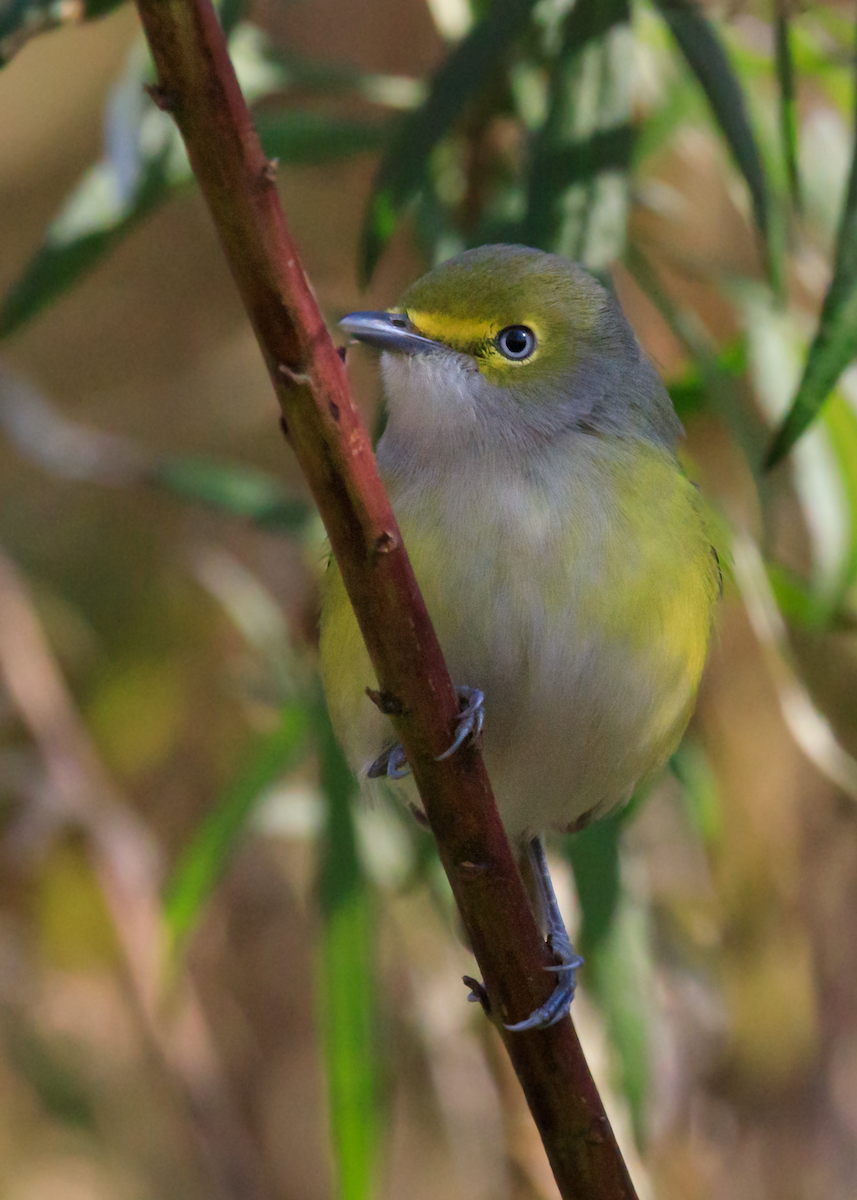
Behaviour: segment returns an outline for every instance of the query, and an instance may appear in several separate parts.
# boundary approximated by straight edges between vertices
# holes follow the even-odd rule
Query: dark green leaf
[[[24,1026],[19,1020],[5,1014],[2,1021],[3,1047],[7,1061],[27,1082],[47,1112],[63,1123],[91,1133],[97,1127],[94,1100],[85,1086],[80,1067],[69,1053],[69,1048],[42,1037],[35,1028]]]
[[[854,147],[848,187],[840,222],[834,258],[834,273],[824,301],[816,334],[809,351],[803,375],[790,409],[773,438],[765,463],[768,470],[782,459],[816,418],[843,371],[857,355],[857,146]]]
[[[223,510],[230,514],[248,519],[263,527],[284,532],[295,532],[303,527],[312,511],[307,504],[291,496],[275,477],[251,468],[200,458],[176,458],[163,459],[150,474],[153,482],[185,498]]]
[[[778,10],[774,22],[775,42],[775,64],[780,94],[780,126],[783,156],[786,168],[789,190],[795,208],[800,211],[802,203],[798,166],[796,100],[793,56],[792,55],[789,18],[782,5],[782,0],[778,0]]]
[[[319,880],[319,894],[323,928],[320,960],[319,1002],[328,1086],[329,1115],[334,1154],[338,1170],[339,1194],[344,1200],[365,1200],[372,1195],[381,1126],[378,1080],[377,1022],[374,981],[377,919],[373,894],[367,883],[357,851],[352,809],[356,794],[356,782],[335,740],[326,711],[318,712],[316,729],[319,740],[322,785],[327,813]]]
[[[348,158],[358,154],[378,151],[389,136],[387,121],[351,120],[318,112],[296,109],[281,111],[265,111],[255,116],[255,123],[266,154],[292,165],[319,164]]]
[[[573,869],[578,898],[581,907],[582,919],[579,939],[584,955],[588,954],[607,937],[620,895],[619,852],[621,828],[621,815],[612,815],[590,825],[567,839],[566,852]]]
[[[702,87],[718,124],[750,191],[755,222],[770,255],[769,237],[770,223],[768,191],[763,162],[748,118],[743,90],[718,34],[693,0],[654,0],[664,18],[686,61]]]
[[[165,916],[169,935],[174,946],[181,945],[197,921],[206,902],[223,875],[235,852],[256,804],[266,789],[288,771],[297,765],[305,751],[310,718],[305,704],[293,703],[283,709],[277,729],[256,742],[234,780],[216,802],[210,814],[201,824],[181,857],[165,892]]]
[[[425,183],[431,151],[450,131],[470,100],[483,88],[510,48],[527,27],[535,0],[495,0],[489,12],[453,50],[433,79],[426,99],[421,106],[401,119],[379,167],[362,234],[361,273],[366,278],[370,277],[382,250],[392,233],[401,209]]]

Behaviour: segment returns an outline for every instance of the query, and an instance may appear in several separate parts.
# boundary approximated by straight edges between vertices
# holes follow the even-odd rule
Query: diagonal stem
[[[459,705],[376,468],[370,442],[351,396],[342,360],[333,347],[290,236],[276,190],[274,165],[266,161],[247,110],[210,0],[136,0],[159,76],[158,96],[176,120],[265,359],[282,411],[284,428],[319,507],[379,681],[381,693],[412,769],[496,1017],[508,1023],[522,1019],[549,998],[555,978],[544,969],[552,960],[538,932],[516,864],[498,816],[481,756],[472,745],[443,762],[436,759],[450,744],[459,718]],[[552,1028],[504,1037],[565,1200],[635,1200],[635,1193],[569,1017]]]

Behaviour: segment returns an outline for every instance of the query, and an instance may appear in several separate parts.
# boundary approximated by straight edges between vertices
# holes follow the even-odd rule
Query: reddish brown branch
[[[554,977],[543,969],[549,960],[497,812],[480,753],[471,746],[442,763],[435,758],[449,745],[458,712],[458,702],[376,469],[370,443],[351,396],[344,366],[329,337],[290,236],[273,181],[273,172],[254,133],[210,0],[136,0],[158,71],[160,90],[182,133],[193,169],[210,208],[228,260],[258,338],[282,411],[287,437],[308,480],[328,532],[383,693],[395,698],[401,713],[391,718],[409,759],[495,1013],[506,1022],[520,1020],[549,997]],[[634,1191],[569,1018],[549,1030],[506,1035],[506,1044],[546,1147],[561,1193],[568,1200],[634,1200]]]

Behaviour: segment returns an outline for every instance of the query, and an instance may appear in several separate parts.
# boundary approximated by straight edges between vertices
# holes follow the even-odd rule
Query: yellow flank
[[[698,494],[669,452],[641,442],[608,442],[583,436],[562,474],[549,462],[541,479],[522,480],[507,472],[485,472],[474,486],[442,473],[415,497],[393,477],[386,479],[411,560],[455,682],[486,691],[485,751],[504,821],[513,837],[532,824],[570,824],[584,812],[625,801],[635,785],[662,765],[683,734],[704,665],[719,582]],[[364,769],[391,741],[390,727],[364,695],[375,679],[337,569],[332,563],[325,585],[321,651],[325,686],[334,723],[355,768]]]

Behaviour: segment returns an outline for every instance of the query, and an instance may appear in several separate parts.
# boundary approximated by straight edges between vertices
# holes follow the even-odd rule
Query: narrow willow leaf
[[[687,63],[705,93],[716,121],[749,188],[755,222],[765,244],[772,274],[776,274],[777,264],[770,261],[769,228],[770,224],[768,191],[763,162],[748,118],[743,89],[716,30],[692,0],[655,0],[655,4],[666,22]]]
[[[296,532],[303,528],[313,511],[307,503],[290,496],[277,478],[264,472],[234,464],[219,463],[209,459],[176,457],[162,460],[150,471],[150,478],[155,484],[183,497],[249,520],[262,527],[282,532]]]
[[[775,65],[780,97],[780,128],[783,157],[786,169],[789,191],[795,210],[801,211],[802,201],[798,162],[795,76],[791,43],[790,22],[781,0],[777,0],[778,8],[774,22],[775,44]]]
[[[620,893],[619,852],[621,829],[621,816],[613,815],[597,821],[567,839],[566,853],[573,870],[582,919],[579,941],[586,955],[606,938],[617,907]]]
[[[790,409],[773,438],[765,463],[768,470],[784,457],[816,418],[843,371],[857,355],[857,146],[854,147],[849,182],[840,222],[835,252],[833,277],[825,297],[816,334],[809,351],[803,375]]]
[[[255,743],[233,781],[217,801],[210,815],[204,819],[181,857],[165,892],[164,910],[167,928],[173,947],[182,945],[198,920],[205,904],[228,867],[259,798],[276,780],[298,764],[306,749],[310,724],[306,705],[294,702],[283,709],[277,729]]]
[[[105,112],[105,156],[83,176],[48,229],[45,239],[0,305],[0,338],[8,336],[70,289],[110,253],[112,249],[167,199],[192,186],[193,177],[180,135],[169,115],[159,110],[143,89],[152,74],[148,57],[137,48],[132,53],[125,76],[113,90]],[[265,112],[257,119],[265,153],[285,164],[321,163],[379,149],[386,135],[385,122],[349,120],[321,112]],[[265,39],[256,28],[240,23],[230,37],[230,52],[245,96],[250,104],[280,90],[288,78],[287,70],[272,58]]]
[[[418,108],[401,119],[380,164],[362,233],[361,270],[364,280],[369,278],[405,204],[420,190],[426,180],[432,150],[448,134],[468,103],[484,86],[509,49],[527,27],[535,0],[495,0],[488,13],[454,49],[434,77],[425,100]]]
[[[631,44],[629,7],[625,0],[579,0],[564,22],[560,50],[550,74],[547,119],[534,147],[521,241],[564,254],[594,270],[604,270],[624,249],[628,196],[627,174],[633,150],[633,130],[629,122],[630,109],[629,76]]]
[[[321,779],[327,812],[318,885],[322,922],[322,939],[318,970],[318,1004],[328,1087],[329,1118],[341,1200],[367,1200],[372,1194],[381,1128],[378,1079],[377,1020],[374,977],[378,920],[374,900],[358,855],[352,811],[356,790],[355,780],[335,740],[326,711],[319,711],[316,724],[321,764]]]
[[[681,790],[687,812],[696,831],[706,844],[713,845],[720,841],[723,828],[723,813],[716,778],[704,748],[690,737],[685,738],[670,760],[670,769],[681,785]]]
[[[582,979],[604,1015],[621,1067],[621,1084],[640,1133],[651,1083],[651,1011],[644,998],[650,985],[651,953],[644,918],[621,887],[620,840],[624,814],[615,814],[590,825],[566,840],[566,854],[572,865],[582,919],[577,941],[585,960]]]
[[[343,160],[360,154],[378,151],[387,141],[389,126],[386,121],[349,119],[325,113],[295,109],[278,112],[269,110],[256,116],[255,123],[265,154],[291,165],[311,165]]]
[[[857,414],[844,396],[835,392],[826,404],[822,418],[836,462],[843,492],[848,524],[848,541],[836,594],[837,602],[841,604],[857,579]]]
[[[655,1020],[653,998],[655,994],[651,924],[647,913],[626,891],[619,896],[614,917],[604,939],[586,960],[587,984],[604,1016],[611,1046],[619,1058],[621,1089],[629,1104],[637,1138],[643,1141],[650,1132],[646,1119],[651,1110],[651,1096],[655,1041]]]

